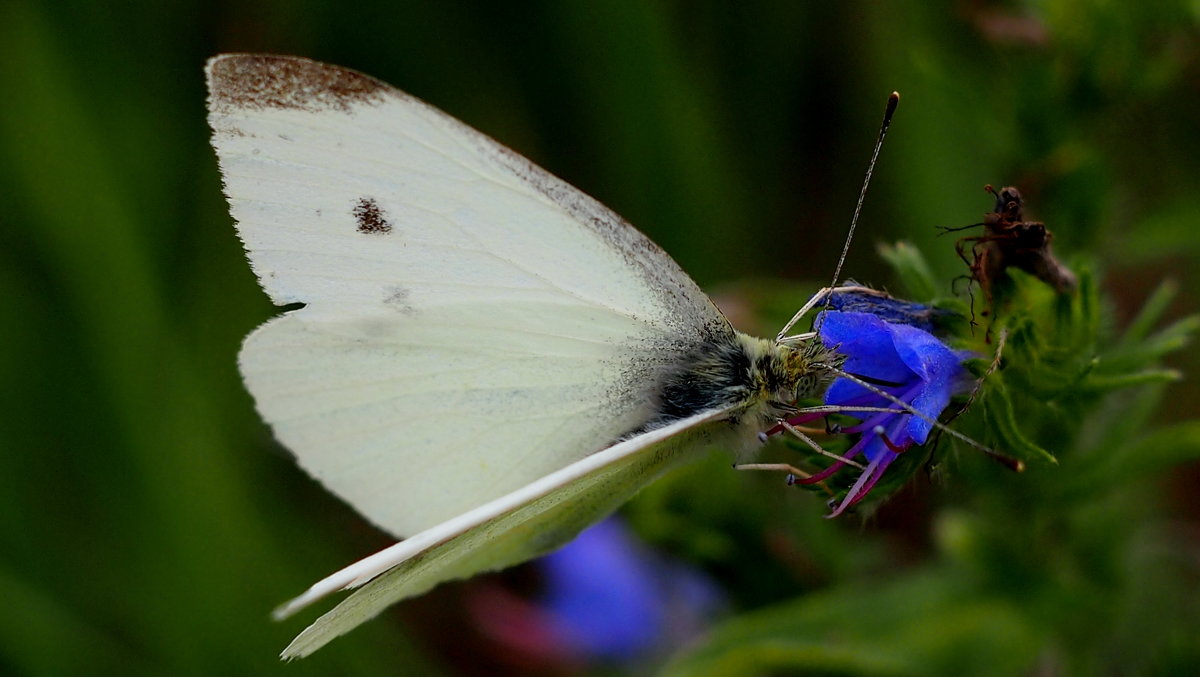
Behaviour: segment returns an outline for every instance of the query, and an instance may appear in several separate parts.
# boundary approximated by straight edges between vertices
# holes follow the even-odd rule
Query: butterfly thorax
[[[668,372],[661,390],[656,416],[650,427],[655,427],[711,409],[728,408],[732,410],[729,419],[733,422],[745,422],[757,427],[770,427],[799,400],[819,395],[835,377],[829,366],[837,366],[841,358],[814,340],[795,345],[785,345],[734,331],[718,340],[707,342]]]

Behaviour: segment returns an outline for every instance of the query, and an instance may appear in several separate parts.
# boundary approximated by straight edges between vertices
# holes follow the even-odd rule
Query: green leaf
[[[1042,640],[1031,621],[1008,603],[984,595],[952,572],[929,570],[882,585],[862,584],[808,597],[738,617],[715,629],[704,644],[679,657],[663,671],[669,677],[696,677],[819,672],[839,674],[894,675],[1017,674],[1028,669],[1039,652]]]
[[[984,411],[991,428],[998,436],[1002,443],[1001,451],[1022,459],[1036,459],[1055,464],[1058,462],[1054,455],[1025,437],[1020,431],[1015,418],[1013,405],[1001,374],[994,374],[987,383],[987,395],[984,401]]]
[[[1180,380],[1182,376],[1177,370],[1169,369],[1150,369],[1138,372],[1122,374],[1115,376],[1090,375],[1085,381],[1083,386],[1092,391],[1100,392],[1127,388],[1151,384],[1167,383]]]
[[[940,287],[921,251],[908,242],[900,241],[892,245],[882,244],[877,249],[880,256],[891,265],[899,277],[908,297],[914,299],[930,300],[940,296],[939,291]]]
[[[1156,365],[1162,358],[1187,346],[1190,342],[1192,337],[1200,327],[1200,316],[1189,316],[1175,322],[1157,333],[1133,343],[1123,341],[1120,347],[1105,354],[1103,372],[1109,373],[1131,371],[1145,368]]]
[[[1143,340],[1157,323],[1178,292],[1178,284],[1172,280],[1164,280],[1144,302],[1140,311],[1128,327],[1122,339],[1123,345],[1133,345]]]
[[[1106,491],[1113,486],[1130,483],[1166,470],[1176,465],[1200,460],[1200,420],[1192,420],[1156,430],[1145,436],[1130,443],[1099,451],[1090,463],[1064,488],[1067,495],[1086,495]]]

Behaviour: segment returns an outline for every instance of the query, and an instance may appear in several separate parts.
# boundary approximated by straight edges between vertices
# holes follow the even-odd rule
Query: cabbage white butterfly
[[[715,445],[740,452],[756,446],[761,432],[776,425],[798,399],[818,394],[834,377],[838,358],[807,334],[759,340],[736,331],[695,283],[656,244],[601,204],[501,145],[420,101],[366,75],[298,57],[223,54],[207,62],[209,122],[232,215],[258,281],[276,304],[305,304],[267,322],[248,336],[240,353],[239,366],[261,414],[304,469],[378,526],[404,540],[315,584],[275,613],[281,618],[336,590],[360,588],[299,635],[282,656],[303,657],[399,600],[422,593],[440,582],[511,565],[545,553],[604,516],[669,467]]]

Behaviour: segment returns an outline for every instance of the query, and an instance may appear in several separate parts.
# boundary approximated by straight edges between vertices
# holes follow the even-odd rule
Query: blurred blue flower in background
[[[610,518],[586,530],[571,544],[543,558],[540,562],[546,582],[542,603],[554,618],[564,641],[589,657],[621,662],[638,658],[654,649],[683,641],[700,631],[722,604],[722,595],[716,585],[699,571],[662,557],[635,540],[619,520]]]
[[[953,395],[968,390],[972,380],[961,363],[968,354],[955,352],[923,328],[895,320],[908,314],[884,315],[874,312],[825,312],[818,315],[815,325],[825,346],[845,356],[843,369],[907,404],[924,416],[903,412],[894,401],[845,377],[836,380],[825,393],[825,404],[849,407],[878,407],[890,410],[861,415],[861,423],[843,428],[841,432],[864,435],[844,454],[848,458],[863,455],[869,464],[844,498],[829,516],[835,517],[866,496],[898,454],[927,440],[934,420],[941,414]],[[807,478],[795,479],[795,483],[808,484],[823,481],[847,464],[838,461],[823,471]]]
[[[725,595],[713,581],[698,570],[657,553],[637,540],[618,518],[610,518],[583,531],[573,542],[535,562],[543,578],[542,592],[531,603],[488,596],[488,607],[475,613],[476,620],[491,637],[512,650],[562,664],[589,662],[628,664],[667,655],[703,631],[725,606]]]

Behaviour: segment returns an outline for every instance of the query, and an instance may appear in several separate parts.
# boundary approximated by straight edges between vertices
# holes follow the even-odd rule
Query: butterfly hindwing
[[[573,538],[580,530],[602,518],[675,463],[695,457],[695,453],[717,442],[729,429],[721,419],[727,411],[711,410],[626,440],[463,516],[400,543],[317,584],[304,595],[285,606],[279,615],[287,615],[337,589],[363,586],[301,633],[281,654],[286,658],[303,657],[378,614],[382,609],[402,599],[421,594],[438,583],[516,564],[555,548]]]

